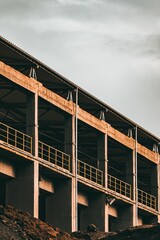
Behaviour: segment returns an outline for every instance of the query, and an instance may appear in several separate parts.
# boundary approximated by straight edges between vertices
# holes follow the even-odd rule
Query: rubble
[[[83,240],[160,240],[160,224],[156,224],[144,225],[136,227],[131,227],[127,229],[116,232],[112,232],[106,233],[98,230],[98,228],[93,224],[89,225],[86,230],[82,231],[77,231],[70,234],[65,232],[58,228],[56,228],[40,220],[33,217],[28,213],[25,213],[10,206],[4,207],[0,205],[0,239],[3,240],[52,240],[56,239],[61,240],[74,240],[78,239]]]
[[[111,235],[106,238],[102,238],[108,240],[160,240],[160,224],[151,224],[149,225],[143,225],[135,227],[131,227],[127,229],[120,231]]]
[[[58,239],[62,240],[69,239],[73,239],[75,238],[71,238],[70,234],[64,232],[57,228],[55,228],[48,224],[40,220],[33,217],[29,214],[16,209],[11,206],[7,206],[6,208],[0,205],[0,239],[3,240],[49,240]]]

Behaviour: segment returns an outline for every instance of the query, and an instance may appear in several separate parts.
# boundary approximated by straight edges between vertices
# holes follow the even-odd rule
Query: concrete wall
[[[24,211],[28,212],[35,217],[38,217],[38,200],[39,188],[38,184],[39,180],[39,167],[38,162],[30,162],[26,164],[20,164],[22,165],[16,167],[16,177],[6,183],[6,203]]]
[[[60,179],[56,182],[55,183],[55,192],[47,197],[46,198],[46,221],[53,225],[53,226],[57,226],[61,228],[62,230],[66,231],[70,231],[72,228],[72,207],[74,203],[72,203],[72,181],[70,180],[60,180]]]
[[[133,226],[133,205],[125,206],[127,205],[118,205],[120,206],[116,206],[112,209],[112,213],[110,210],[109,213],[109,225],[110,231],[118,231],[122,229],[129,228],[127,227]],[[114,208],[114,213],[113,211]],[[115,214],[112,214],[113,213]]]
[[[80,226],[79,224],[80,229],[86,229],[88,225],[92,223],[96,225],[99,230],[103,230],[105,229],[106,221],[106,216],[105,211],[106,213],[105,203],[106,201],[105,194],[99,193],[93,193],[89,195],[89,201],[88,206],[84,207],[80,206],[79,216]]]

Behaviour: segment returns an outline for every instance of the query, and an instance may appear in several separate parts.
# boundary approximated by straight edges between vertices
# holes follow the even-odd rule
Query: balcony
[[[100,170],[94,167],[79,160],[78,159],[77,166],[77,174],[91,181],[100,185],[103,185],[103,172]]]
[[[151,196],[150,194],[139,189],[138,190],[138,202],[142,204],[155,210],[156,210],[156,196],[155,198],[152,194]]]
[[[5,143],[11,146],[21,150],[28,153],[32,154],[32,137],[9,126],[1,122],[0,123],[0,140]],[[38,157],[53,164],[69,171],[71,171],[71,167],[70,155],[67,154],[40,141],[38,143]],[[103,172],[100,170],[88,164],[78,160],[77,165],[77,174],[82,177],[90,181],[103,186]],[[131,185],[115,177],[108,174],[108,189],[109,189],[126,197],[132,199],[132,189]],[[156,197],[148,193],[138,189],[138,202],[143,205],[156,210],[157,208]]]
[[[32,137],[25,134],[11,127],[4,124],[5,123],[0,122],[0,140],[18,149],[20,149],[31,154],[32,154]]]
[[[38,157],[51,163],[55,165],[65,169],[69,171],[70,171],[70,156],[67,154],[59,150],[44,143],[40,141],[38,143]]]
[[[131,185],[113,176],[109,175],[108,176],[108,188],[118,193],[127,197],[131,199],[132,198],[132,194]]]

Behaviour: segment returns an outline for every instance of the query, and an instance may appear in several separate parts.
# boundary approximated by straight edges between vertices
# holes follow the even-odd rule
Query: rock
[[[89,226],[88,224],[87,231],[88,232],[97,232],[97,228],[94,224],[90,224]]]
[[[4,214],[5,210],[3,206],[1,204],[0,206],[0,214]]]

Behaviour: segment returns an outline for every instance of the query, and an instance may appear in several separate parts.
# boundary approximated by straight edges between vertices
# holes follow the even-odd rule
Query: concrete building
[[[0,204],[10,204],[64,230],[73,231],[86,228],[88,224],[93,223],[101,230],[112,231],[147,223],[160,222],[160,170],[159,139],[90,94],[6,40],[0,36]]]

